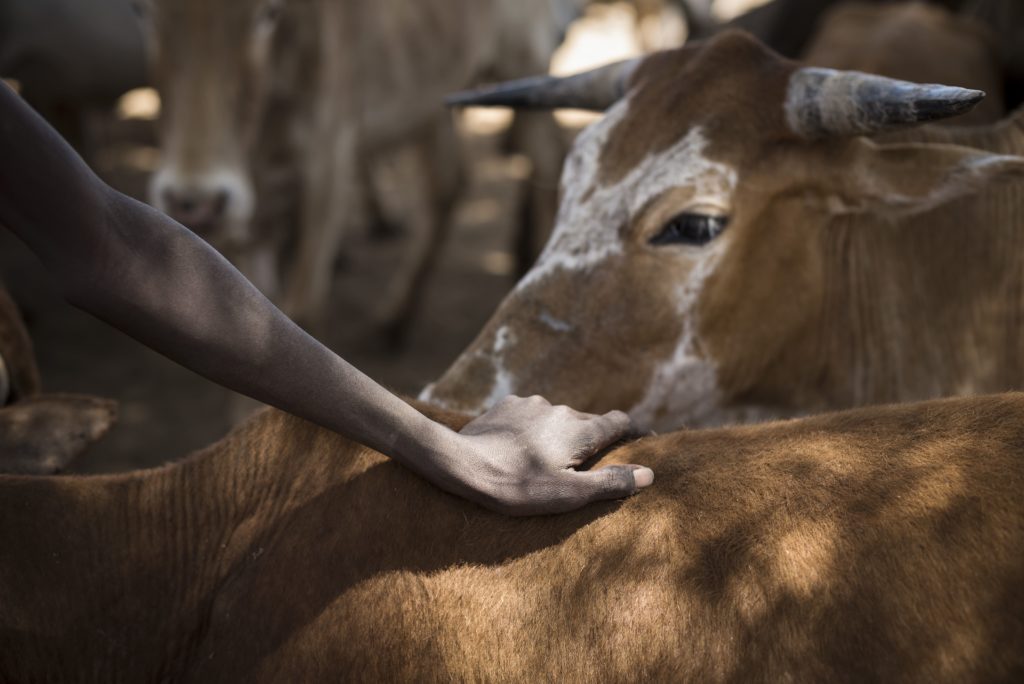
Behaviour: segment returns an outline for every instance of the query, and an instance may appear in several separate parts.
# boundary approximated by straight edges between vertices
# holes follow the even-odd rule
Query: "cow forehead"
[[[668,190],[685,187],[693,193],[689,206],[712,205],[728,210],[737,180],[736,168],[707,156],[708,142],[701,126],[693,126],[676,142],[664,149],[649,154],[623,177],[612,182],[604,182],[601,170],[602,153],[611,133],[626,120],[631,102],[628,96],[613,106],[604,117],[581,132],[565,164],[562,177],[562,197],[554,233],[535,266],[520,283],[520,287],[530,286],[556,269],[587,270],[611,256],[623,253],[625,227],[653,201]]]

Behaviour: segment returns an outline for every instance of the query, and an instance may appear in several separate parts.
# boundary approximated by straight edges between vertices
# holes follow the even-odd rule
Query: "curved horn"
[[[516,80],[453,94],[445,99],[448,106],[502,106],[529,109],[573,108],[603,111],[619,100],[627,91],[630,78],[640,62],[641,57],[609,64],[583,73],[565,77],[540,76]]]
[[[894,128],[953,116],[967,112],[986,95],[982,91],[932,84],[919,84],[853,71],[838,71],[830,69],[805,67],[794,72],[790,79],[785,105],[787,119],[791,130],[806,138],[819,138],[832,135],[847,136],[870,134]]]

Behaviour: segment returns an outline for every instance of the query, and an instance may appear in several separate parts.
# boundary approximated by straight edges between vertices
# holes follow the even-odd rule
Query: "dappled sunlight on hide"
[[[830,520],[818,521],[803,521],[781,536],[774,553],[776,561],[776,577],[781,589],[805,598],[809,598],[826,584],[832,568],[833,551],[839,530]]]
[[[48,619],[65,625],[50,606],[73,597],[90,629],[66,630],[87,653],[103,653],[111,637],[134,657],[139,637],[194,644],[168,668],[185,667],[192,679],[325,680],[356,671],[371,679],[563,679],[822,680],[836,677],[957,681],[1005,671],[1020,609],[1021,541],[1011,533],[1021,525],[1021,396],[1010,395],[853,411],[776,424],[645,437],[612,450],[596,464],[647,463],[657,474],[656,484],[636,497],[559,516],[517,519],[496,515],[438,490],[384,457],[280,412],[264,411],[221,443],[176,465],[128,476],[35,481],[1,477],[0,531],[22,547],[26,564],[11,567],[23,589],[3,618],[31,628],[11,643],[28,643]],[[928,505],[909,510],[893,503],[928,498]],[[61,521],[40,531],[28,523],[37,519]]]

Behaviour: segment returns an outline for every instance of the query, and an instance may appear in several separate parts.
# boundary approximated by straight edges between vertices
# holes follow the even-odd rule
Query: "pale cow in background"
[[[479,336],[423,398],[460,410],[481,411],[508,394],[538,394],[585,411],[627,410],[639,424],[659,429],[759,419],[835,408],[1024,387],[1024,158],[1004,155],[1024,154],[1024,111],[1001,125],[940,134],[993,151],[936,143],[874,142],[862,137],[968,111],[982,96],[981,92],[941,86],[925,86],[859,73],[804,67],[779,57],[747,34],[728,32],[701,44],[572,77],[521,82],[454,98],[459,103],[609,108],[605,117],[581,133],[566,163],[557,229],[537,264],[508,296]],[[920,132],[924,141],[941,133]]]
[[[61,470],[89,445],[103,436],[114,422],[116,415],[114,402],[93,397],[57,394],[41,394],[41,381],[30,339],[16,306],[4,288],[0,287],[0,473],[48,474]]]
[[[1024,496],[1024,394],[864,409],[782,423],[648,437],[613,450],[597,464],[645,463],[656,471],[655,485],[626,501],[595,504],[574,513],[519,519],[497,515],[435,488],[395,462],[332,433],[276,411],[263,412],[229,437],[181,462],[115,477],[0,478],[0,678],[10,682],[97,680],[139,682],[513,681],[517,682],[738,681],[1015,681],[1024,669]],[[465,419],[443,418],[456,429]]]
[[[410,168],[401,198],[411,234],[419,236],[415,265],[399,285],[392,321],[407,320],[441,239],[459,181],[450,116],[442,107],[443,94],[483,77],[504,78],[544,71],[567,26],[584,4],[583,0],[388,0],[361,3],[326,0],[136,0],[149,31],[156,79],[165,103],[162,120],[163,160],[152,182],[152,201],[160,208],[198,231],[235,261],[263,290],[283,301],[287,313],[312,324],[328,315],[333,266],[346,228],[360,221],[369,160],[401,149]],[[531,116],[535,127],[517,128],[516,137],[534,160],[535,187],[548,194],[552,213],[563,146],[551,115],[544,111]],[[279,265],[280,255],[292,252],[295,257]],[[274,282],[284,270],[283,290]]]

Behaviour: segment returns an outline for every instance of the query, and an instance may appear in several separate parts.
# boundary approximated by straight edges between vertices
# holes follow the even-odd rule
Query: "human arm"
[[[431,420],[338,357],[287,318],[216,251],[184,227],[151,208],[125,196],[105,185],[50,127],[6,86],[0,86],[0,223],[7,226],[36,253],[71,302],[163,354],[215,382],[333,430],[387,454],[444,489],[504,512],[518,514],[565,511],[593,500],[622,497],[651,481],[650,471],[619,465],[588,473],[574,471],[571,467],[629,431],[628,419],[618,411],[596,418],[537,400],[508,400],[457,433]]]

